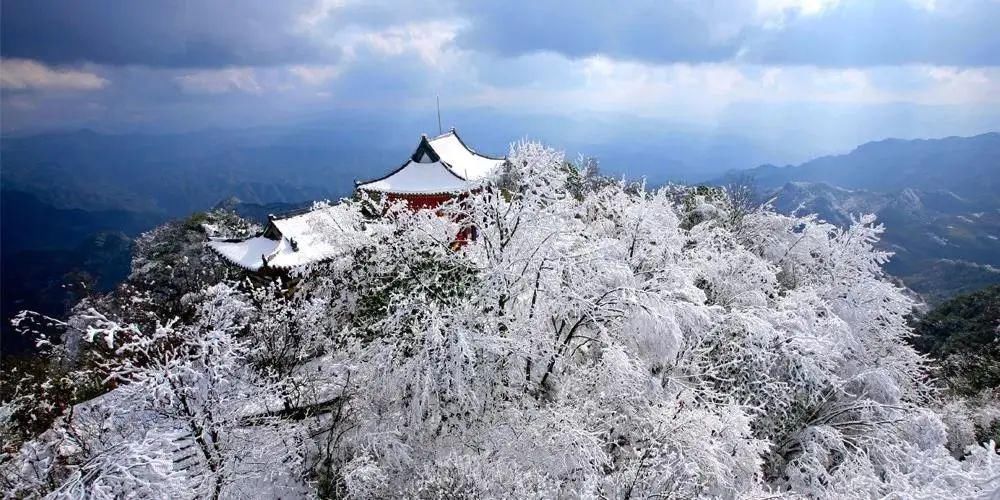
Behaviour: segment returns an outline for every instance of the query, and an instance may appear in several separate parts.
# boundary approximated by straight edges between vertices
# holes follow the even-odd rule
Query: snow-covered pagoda
[[[414,209],[433,208],[446,201],[473,189],[503,163],[505,159],[483,155],[468,147],[453,129],[446,133],[430,139],[423,135],[414,152],[406,162],[385,176],[365,182],[356,183],[356,189],[384,195],[388,201],[403,199]]]
[[[402,165],[381,177],[367,181],[355,183],[355,190],[377,197],[384,197],[387,202],[403,200],[414,210],[436,207],[449,200],[457,198],[477,189],[486,178],[505,163],[507,159],[480,154],[465,144],[455,130],[432,138],[423,135],[414,152]],[[316,228],[335,225],[335,207],[328,206],[303,212],[270,217],[267,226],[260,235],[245,240],[212,240],[208,245],[227,261],[250,271],[283,270],[324,260],[337,252],[336,242],[317,233]]]

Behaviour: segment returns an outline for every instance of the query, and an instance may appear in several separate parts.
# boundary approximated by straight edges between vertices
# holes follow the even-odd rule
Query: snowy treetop
[[[931,383],[927,361],[908,344],[911,300],[881,272],[890,255],[874,247],[883,229],[873,216],[859,215],[847,229],[738,203],[722,189],[672,187],[655,190],[590,176],[566,162],[562,153],[535,143],[518,143],[501,171],[482,180],[489,187],[432,210],[411,210],[387,201],[361,226],[370,199],[328,207],[280,222],[282,233],[334,251],[329,258],[296,269],[294,283],[223,279],[186,285],[179,314],[161,308],[142,294],[125,290],[118,311],[85,304],[67,323],[67,345],[77,346],[58,366],[94,358],[90,366],[62,374],[53,384],[84,379],[105,389],[100,400],[68,407],[47,431],[6,449],[0,477],[14,497],[391,498],[982,498],[1000,491],[1000,459],[994,442],[977,442],[972,423],[1000,415],[995,406],[974,410],[944,403]],[[2,406],[0,415],[22,415],[35,401],[19,399]],[[457,232],[471,224],[479,234],[461,248],[451,245]],[[286,258],[284,246],[272,258]]]

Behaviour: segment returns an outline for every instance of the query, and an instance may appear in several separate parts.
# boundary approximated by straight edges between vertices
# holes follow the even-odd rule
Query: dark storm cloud
[[[635,2],[580,1],[569,4],[545,1],[468,3],[464,13],[473,23],[458,40],[458,44],[506,56],[513,56],[536,52],[553,52],[576,58],[600,54],[620,58],[662,62],[723,60],[731,57],[738,51],[741,36],[736,18],[747,16],[751,11],[747,2],[733,2],[725,9],[708,9],[709,3],[698,3],[680,0],[644,0]]]
[[[637,0],[633,2],[519,0],[480,2],[439,1],[431,5],[389,0],[345,0],[321,9],[320,0],[0,0],[0,54],[5,62],[0,81],[1,131],[19,131],[84,126],[110,130],[182,130],[207,126],[238,127],[309,115],[319,109],[379,109],[395,111],[432,104],[439,94],[445,107],[482,106],[504,108],[512,113],[543,110],[639,113],[709,122],[734,102],[754,102],[762,108],[739,111],[753,117],[777,103],[814,102],[833,113],[845,102],[895,101],[924,106],[959,104],[966,107],[950,113],[961,120],[976,106],[984,107],[995,124],[997,68],[967,68],[1000,65],[1000,2],[993,0],[938,0],[932,8],[923,8],[914,0],[833,0],[817,12],[772,9],[762,16],[759,5],[790,5],[792,0]],[[808,129],[810,120],[798,115],[787,122]],[[958,68],[924,68],[923,64]]]
[[[272,65],[288,63],[329,61],[337,59],[337,51],[320,45],[301,30],[296,18],[309,7],[311,2],[264,1],[102,0],[83,1],[67,0],[7,0],[0,5],[0,52],[4,57],[32,59],[49,64],[68,64],[86,62],[108,65],[140,65],[170,67],[214,67],[234,65]]]
[[[856,66],[923,64],[969,66],[1000,66],[1000,2],[993,0],[942,0],[929,9],[911,0],[845,0],[815,15],[805,15],[788,8],[783,19],[757,19],[754,2],[694,2],[683,0],[646,1],[622,3],[591,0],[566,5],[552,1],[469,3],[464,13],[473,25],[458,39],[461,45],[505,56],[552,51],[574,59],[599,54],[618,58],[658,63],[737,61],[779,65]]]
[[[468,23],[455,42],[461,48],[507,57],[548,51],[576,59],[594,55],[656,63],[733,61],[780,65],[857,66],[912,64],[971,66],[1000,65],[1000,2],[993,0],[940,0],[929,9],[912,0],[843,0],[813,16],[788,8],[781,20],[760,19],[757,1],[639,0],[627,3],[588,0],[570,3],[547,1],[461,2],[446,0],[428,6],[385,0],[351,2],[328,10],[311,29],[304,29],[300,16],[317,9],[315,0],[272,1],[268,0],[2,0],[0,52],[4,57],[32,59],[49,64],[71,64],[85,61],[107,65],[141,65],[167,67],[261,66],[335,61],[339,51],[322,41],[347,26],[369,29],[404,23],[459,18]]]

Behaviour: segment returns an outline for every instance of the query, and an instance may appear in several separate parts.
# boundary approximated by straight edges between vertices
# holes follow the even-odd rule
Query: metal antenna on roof
[[[443,133],[441,122],[440,104],[440,100],[439,95],[436,96],[437,112],[437,116],[439,128],[439,135]]]

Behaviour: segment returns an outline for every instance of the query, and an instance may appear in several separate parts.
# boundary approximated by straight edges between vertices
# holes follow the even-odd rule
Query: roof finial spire
[[[441,123],[440,103],[440,99],[438,94],[436,97],[437,111],[437,116],[439,128],[439,136],[443,131]]]

